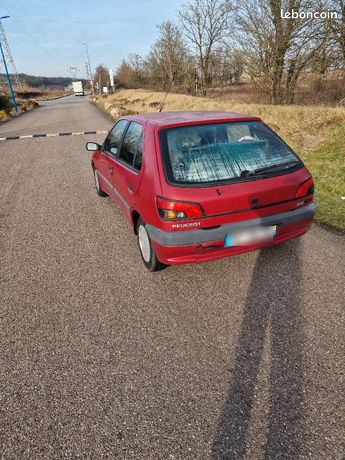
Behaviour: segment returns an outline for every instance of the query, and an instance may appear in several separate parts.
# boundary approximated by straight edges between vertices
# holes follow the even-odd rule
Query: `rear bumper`
[[[242,228],[248,228],[258,226],[267,226],[276,225],[280,227],[313,218],[316,210],[316,203],[312,203],[307,206],[290,211],[280,213],[258,218],[222,225],[216,228],[187,230],[181,231],[167,232],[147,224],[146,228],[151,239],[160,245],[165,246],[178,246],[204,243],[224,239],[227,233],[231,233]]]
[[[162,263],[173,264],[200,262],[226,257],[277,244],[302,235],[307,231],[316,211],[316,205],[312,203],[302,208],[262,217],[219,226],[219,227],[205,230],[201,229],[167,232],[152,226],[146,225],[149,234],[156,252],[158,258]],[[224,239],[226,234],[242,228],[249,228],[255,226],[272,226],[277,225],[277,233],[273,240],[249,246],[236,246],[229,248],[224,248]]]

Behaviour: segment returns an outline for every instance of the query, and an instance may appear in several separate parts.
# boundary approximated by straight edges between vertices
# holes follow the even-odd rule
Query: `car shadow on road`
[[[296,240],[285,245],[261,251],[258,257],[246,301],[242,325],[236,348],[232,376],[228,395],[220,416],[219,423],[213,441],[211,459],[242,459],[247,455],[251,417],[257,391],[259,371],[268,334],[270,344],[269,394],[268,413],[260,414],[266,424],[265,443],[260,448],[264,459],[274,459],[278,458],[295,459],[305,456],[305,440],[303,420],[303,374],[302,351],[303,341],[302,316],[302,296],[300,290],[301,269],[300,264],[300,242]],[[257,444],[255,439],[251,439],[251,445]],[[293,269],[294,276],[290,277]]]

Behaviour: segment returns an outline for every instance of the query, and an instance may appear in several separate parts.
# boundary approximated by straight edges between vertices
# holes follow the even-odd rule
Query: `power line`
[[[41,44],[24,25],[23,22],[18,20],[16,14],[11,12],[6,6],[4,10],[13,17],[14,21],[16,22],[20,29],[20,31],[27,35],[52,61],[56,64],[65,66],[67,64],[62,60],[60,60],[46,50]],[[20,9],[21,10],[25,13],[27,17],[30,17],[29,13],[15,0],[16,3]]]
[[[57,65],[65,67],[66,61],[61,60],[47,51],[28,29],[24,26],[23,22],[18,20],[15,13],[14,15],[7,7],[2,7],[7,13],[11,15],[19,27],[21,32],[28,36],[45,54],[48,57]],[[86,66],[86,72],[91,82],[92,82],[92,73],[89,54],[87,44],[86,42],[81,43],[86,46],[86,53],[87,57]],[[28,17],[30,16],[23,6],[16,0],[14,0],[20,10]],[[37,47],[35,53],[37,57],[40,55],[37,52]],[[39,59],[42,63],[44,62],[40,57]]]

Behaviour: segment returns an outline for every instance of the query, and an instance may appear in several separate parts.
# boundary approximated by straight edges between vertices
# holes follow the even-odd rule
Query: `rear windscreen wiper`
[[[268,172],[273,171],[279,169],[283,169],[294,166],[295,165],[300,164],[300,162],[296,160],[297,161],[293,161],[285,163],[264,167],[249,171],[248,170],[244,171],[242,171],[241,176],[248,177],[256,175],[264,172]]]

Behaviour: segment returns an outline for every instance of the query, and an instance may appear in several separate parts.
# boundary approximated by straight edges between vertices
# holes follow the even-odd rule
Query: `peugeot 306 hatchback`
[[[106,138],[102,146],[91,142],[87,143],[87,149],[94,152],[92,156],[92,166],[97,191],[100,196],[110,195],[121,208],[138,238],[139,248],[145,265],[151,271],[156,271],[165,265],[208,261],[277,244],[302,235],[307,231],[312,221],[316,207],[313,202],[314,184],[310,173],[294,152],[259,118],[235,113],[205,112],[172,112],[129,116],[119,119]]]

